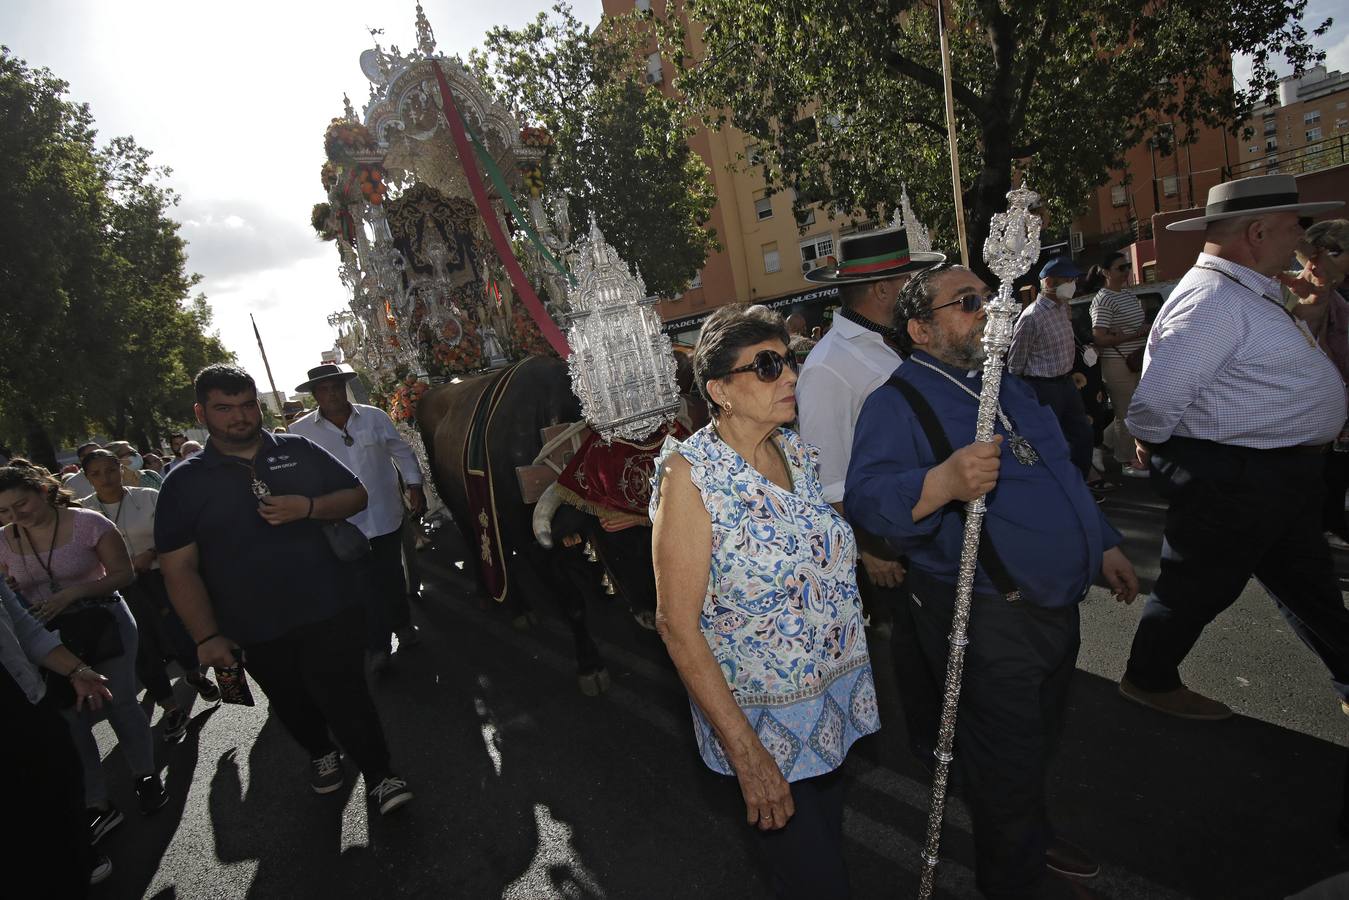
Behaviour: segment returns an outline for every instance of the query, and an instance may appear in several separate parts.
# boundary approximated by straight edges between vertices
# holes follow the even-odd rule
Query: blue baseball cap
[[[1041,279],[1049,277],[1070,278],[1076,278],[1083,274],[1069,256],[1059,256],[1051,259],[1044,264],[1039,273]]]

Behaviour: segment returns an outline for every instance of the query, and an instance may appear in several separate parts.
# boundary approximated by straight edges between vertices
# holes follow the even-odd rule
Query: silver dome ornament
[[[647,297],[644,283],[606,242],[592,216],[588,238],[578,247],[575,286],[568,291],[569,307],[567,334],[572,353],[568,360],[573,390],[581,404],[584,417],[606,442],[617,438],[638,441],[675,417],[680,405],[673,352],[668,336],[662,333],[655,305],[657,298]]]

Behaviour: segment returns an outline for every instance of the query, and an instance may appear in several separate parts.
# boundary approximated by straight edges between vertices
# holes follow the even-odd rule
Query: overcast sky
[[[346,0],[237,0],[231,3],[137,0],[7,0],[0,5],[0,41],[34,67],[45,66],[70,83],[72,99],[90,103],[103,140],[128,133],[154,152],[155,162],[173,167],[172,185],[183,197],[177,214],[189,245],[190,269],[201,274],[223,340],[266,390],[266,377],[249,323],[249,313],[257,316],[279,390],[290,392],[336,337],[325,317],[347,304],[337,277],[335,248],[316,239],[309,225],[311,205],[324,199],[317,172],[323,160],[322,133],[330,118],[341,114],[344,91],[358,110],[368,97],[368,82],[358,68],[358,55],[372,43],[366,27],[384,27],[383,44],[414,48],[414,0],[360,4]],[[465,55],[493,25],[518,26],[552,4],[550,0],[423,0],[442,52]],[[1329,68],[1349,69],[1349,15],[1318,43],[1330,52]],[[573,0],[580,19],[593,24],[600,18],[601,0]],[[1307,19],[1319,21],[1329,15],[1337,0],[1312,0]]]
[[[342,114],[342,95],[347,92],[358,112],[368,97],[369,83],[358,67],[359,54],[373,42],[366,27],[385,28],[380,43],[414,49],[415,0],[355,3],[348,0],[237,0],[227,3],[144,0],[5,0],[0,5],[0,42],[33,67],[45,66],[70,84],[70,98],[89,103],[102,141],[128,133],[154,152],[154,162],[173,167],[172,185],[183,198],[176,212],[189,247],[189,269],[199,273],[225,343],[266,391],[266,376],[248,319],[255,314],[279,390],[290,393],[336,337],[325,319],[347,304],[347,294],[337,278],[336,248],[317,240],[309,224],[311,205],[325,199],[318,173],[324,158],[322,136],[329,119]],[[494,25],[519,26],[550,5],[552,0],[422,0],[442,53],[466,55]],[[575,0],[573,7],[584,22],[599,22],[601,0]]]

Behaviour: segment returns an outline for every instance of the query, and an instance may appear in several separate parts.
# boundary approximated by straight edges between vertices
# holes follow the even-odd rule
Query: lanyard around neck
[[[50,545],[45,562],[40,554],[35,542],[27,528],[19,528],[21,551],[24,537],[32,548],[34,557],[47,575],[49,588],[54,595],[59,589],[54,573],[52,564],[60,522],[60,507],[54,509],[55,520],[53,526]],[[27,568],[26,555],[25,557],[25,568]]]
[[[1215,266],[1203,264],[1196,264],[1195,268],[1214,272],[1232,281],[1252,293],[1273,304],[1285,314],[1312,348],[1317,348],[1316,339],[1298,325],[1298,319],[1280,300],[1271,296],[1248,285],[1234,275]]]

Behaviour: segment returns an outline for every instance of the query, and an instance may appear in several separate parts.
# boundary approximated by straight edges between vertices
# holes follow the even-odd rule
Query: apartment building
[[[1287,76],[1279,82],[1277,103],[1257,106],[1251,117],[1244,123],[1252,132],[1251,138],[1242,141],[1237,176],[1278,173],[1300,174],[1333,165],[1349,163],[1346,152],[1349,147],[1349,73],[1327,72],[1324,66],[1315,66],[1300,77]]]
[[[714,228],[723,250],[711,255],[685,294],[658,305],[665,329],[676,341],[693,341],[703,320],[719,306],[733,302],[762,303],[785,313],[801,312],[812,325],[818,323],[826,306],[837,304],[838,287],[805,283],[803,274],[832,256],[837,238],[872,223],[858,223],[844,217],[831,220],[823,207],[815,207],[800,220],[793,214],[793,194],[789,191],[769,194],[755,161],[755,143],[741,132],[729,126],[716,131],[700,126],[688,142],[707,164],[717,199],[709,224]],[[668,92],[675,68],[654,51],[646,58],[646,82]],[[603,0],[604,15],[626,15],[635,8],[664,14],[664,0]]]

